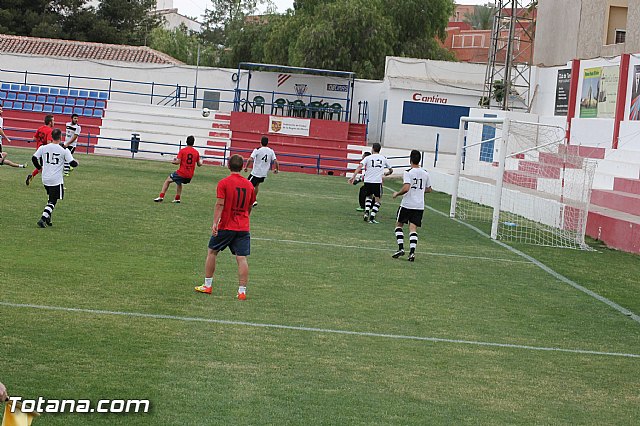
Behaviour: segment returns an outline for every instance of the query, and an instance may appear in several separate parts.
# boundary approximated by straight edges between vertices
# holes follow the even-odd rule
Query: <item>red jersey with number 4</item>
[[[52,141],[52,128],[46,125],[42,125],[44,126],[39,127],[36,132],[34,136],[34,140],[37,144],[37,148],[48,143],[48,142]]]
[[[249,210],[256,199],[254,188],[249,180],[237,173],[233,173],[219,182],[217,188],[217,198],[224,199],[224,206],[218,228],[220,230],[245,231],[250,231]]]
[[[176,157],[180,160],[180,166],[176,173],[181,177],[190,179],[193,177],[195,169],[200,158],[199,152],[194,148],[190,146],[181,149]]]

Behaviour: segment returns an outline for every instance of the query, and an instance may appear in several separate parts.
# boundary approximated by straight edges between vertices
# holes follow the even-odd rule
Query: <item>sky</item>
[[[179,13],[186,16],[200,18],[209,4],[210,4],[210,0],[173,0],[173,7],[178,9]],[[279,12],[283,12],[289,8],[293,8],[293,0],[273,0],[277,7]],[[489,0],[458,0],[457,3],[473,5],[478,4],[485,4],[493,1]]]

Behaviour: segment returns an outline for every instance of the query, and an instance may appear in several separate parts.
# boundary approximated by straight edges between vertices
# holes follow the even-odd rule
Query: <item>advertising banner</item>
[[[270,133],[300,136],[309,136],[310,124],[310,120],[297,118],[276,116],[270,116],[269,121],[269,127],[268,132]]]
[[[562,69],[558,70],[557,79],[556,93],[555,106],[555,110],[554,115],[559,116],[567,116],[568,112],[569,100],[571,77],[571,69]]]
[[[588,68],[584,70],[584,75],[582,88],[582,92],[580,100],[580,118],[596,118],[598,111],[598,101],[600,89],[600,79],[602,72],[601,66],[596,68]]]
[[[612,66],[608,67],[603,67],[602,70],[600,80],[600,90],[598,94],[597,115],[598,118],[614,118],[615,116],[619,78],[619,66]]]
[[[639,121],[640,119],[640,65],[634,65],[634,71],[632,85],[631,92],[632,90],[631,104],[629,120]]]

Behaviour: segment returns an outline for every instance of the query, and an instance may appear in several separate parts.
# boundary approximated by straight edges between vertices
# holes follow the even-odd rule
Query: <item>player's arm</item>
[[[362,170],[362,164],[360,163],[357,167],[352,176],[348,181],[351,184],[353,184],[357,176]]]
[[[74,134],[70,140],[68,141],[70,142],[65,142],[63,145],[64,148],[67,148],[73,144],[78,138],[78,134],[76,133],[74,133]],[[72,167],[74,167],[73,165]]]
[[[222,213],[224,208],[225,202],[224,198],[217,198],[217,200],[214,209],[214,215],[212,227],[212,234],[213,236],[217,236],[218,232],[218,225],[220,221]]]
[[[0,133],[1,137],[2,137],[7,140],[6,141],[10,143],[11,141],[9,137],[7,137],[7,136],[2,128],[0,128]],[[1,138],[0,140],[1,142]]]
[[[203,165],[203,161],[202,158],[198,157],[197,163],[196,163],[198,167],[199,167]]]
[[[250,157],[247,161],[246,165],[244,169],[245,172],[247,172],[249,167],[253,164],[254,158],[252,157]]]
[[[173,163],[171,164],[179,165],[181,161],[179,155],[173,158],[171,162]]]
[[[41,170],[42,170],[42,162],[41,157],[38,157],[34,154],[31,159],[33,164],[36,169]]]
[[[410,189],[410,184],[408,183],[404,183],[402,188],[398,191],[393,193],[392,197],[395,199],[397,197],[406,194]]]
[[[69,163],[70,166],[74,168],[78,167],[79,164],[72,155],[70,151],[65,151],[65,155],[64,155],[66,164],[67,163]]]
[[[274,174],[280,173],[279,172],[279,164],[277,159],[275,157],[273,161],[274,170]]]

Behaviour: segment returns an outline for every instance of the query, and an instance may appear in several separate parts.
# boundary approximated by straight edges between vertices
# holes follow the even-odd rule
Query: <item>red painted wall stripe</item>
[[[630,58],[630,54],[623,54],[621,58],[619,74],[619,83],[617,97],[615,118],[614,121],[614,128],[612,146],[613,149],[617,149],[621,122],[624,120],[624,116],[626,104],[628,83],[628,78]]]
[[[578,94],[577,92],[580,75],[580,60],[575,58],[572,62],[571,73],[571,79],[569,97],[569,101],[567,117],[567,130],[566,135],[567,143],[570,143],[571,122],[575,115],[576,106],[577,102]]]

